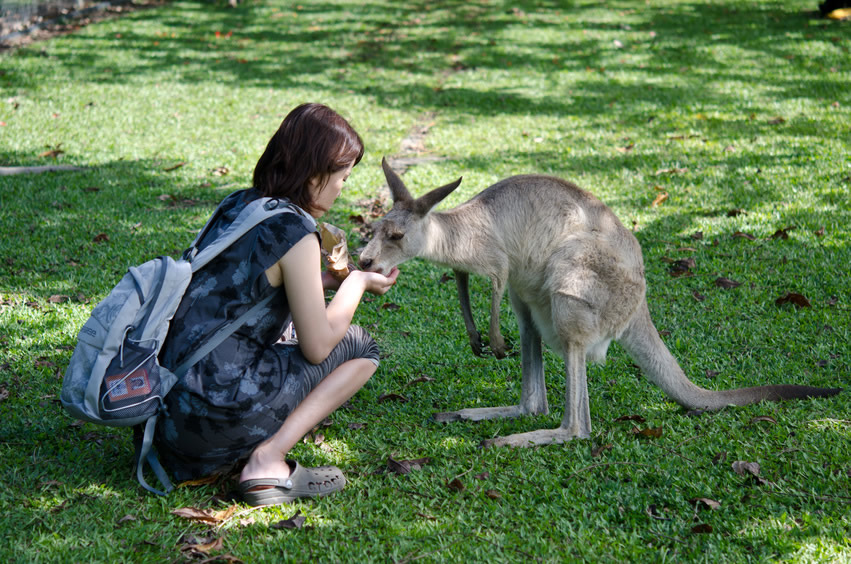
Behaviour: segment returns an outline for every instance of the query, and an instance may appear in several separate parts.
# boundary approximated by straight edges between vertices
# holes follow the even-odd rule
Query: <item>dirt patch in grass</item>
[[[13,22],[8,18],[0,19],[0,51],[9,50],[61,35],[72,33],[92,23],[121,16],[128,13],[160,6],[166,4],[169,0],[144,0],[136,1],[118,0],[114,2],[93,3],[83,8],[70,11],[50,10],[41,10],[32,14],[25,19],[17,19]]]

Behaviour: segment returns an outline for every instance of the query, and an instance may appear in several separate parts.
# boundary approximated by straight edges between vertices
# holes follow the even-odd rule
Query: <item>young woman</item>
[[[199,246],[203,248],[234,220],[248,202],[263,196],[288,199],[305,213],[282,213],[260,224],[194,275],[175,316],[159,359],[166,366],[175,367],[222,324],[239,316],[268,295],[275,294],[265,315],[241,328],[190,369],[165,398],[167,411],[157,426],[156,447],[164,466],[180,481],[224,471],[244,462],[240,477],[240,492],[250,505],[276,504],[338,491],[346,484],[342,472],[334,467],[308,468],[286,458],[289,451],[305,434],[358,391],[374,373],[378,364],[378,347],[362,328],[350,324],[364,291],[382,295],[394,285],[398,271],[385,275],[354,270],[341,284],[320,270],[320,244],[314,220],[326,213],[343,189],[344,182],[363,155],[363,144],[357,133],[338,113],[320,104],[303,104],[292,111],[269,142],[254,171],[254,187],[227,197],[219,218]],[[281,340],[291,318],[298,340]],[[325,289],[337,290],[326,308]]]

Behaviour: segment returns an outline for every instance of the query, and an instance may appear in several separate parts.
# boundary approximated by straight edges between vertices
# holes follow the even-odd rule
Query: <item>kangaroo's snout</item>
[[[361,258],[358,263],[359,267],[363,270],[365,270],[369,271],[374,263],[374,259],[365,258]]]

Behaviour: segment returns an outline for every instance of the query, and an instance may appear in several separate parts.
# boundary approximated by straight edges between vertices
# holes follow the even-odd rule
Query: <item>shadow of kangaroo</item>
[[[438,421],[478,420],[548,413],[543,365],[542,341],[565,360],[566,394],[564,415],[560,426],[485,440],[484,446],[523,446],[557,443],[590,436],[591,425],[585,361],[603,362],[611,340],[618,341],[650,380],[681,406],[689,409],[716,410],[729,405],[743,405],[758,402],[833,396],[842,390],[793,385],[773,385],[718,391],[703,389],[690,381],[660,338],[648,311],[642,252],[639,243],[608,207],[589,193],[562,179],[536,175],[514,176],[494,184],[465,203],[443,213],[430,211],[460,184],[461,178],[415,199],[384,159],[382,165],[395,204],[375,226],[374,235],[360,255],[361,268],[387,273],[394,266],[417,256],[456,270],[488,276],[493,282],[492,304],[498,304],[506,287],[519,326],[522,380],[519,405],[487,408],[471,408],[434,415]],[[491,341],[498,332],[498,310],[491,309]]]

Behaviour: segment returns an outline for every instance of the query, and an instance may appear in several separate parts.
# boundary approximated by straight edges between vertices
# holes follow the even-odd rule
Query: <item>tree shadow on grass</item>
[[[210,186],[201,186],[163,173],[161,164],[145,159],[132,161],[114,161],[78,171],[21,175],[0,177],[0,252],[0,287],[4,292],[19,293],[44,299],[54,295],[64,295],[73,300],[86,299],[103,294],[113,286],[128,267],[158,255],[178,256],[191,242],[195,231],[201,227],[212,209],[225,194]],[[6,152],[0,154],[0,162],[26,162],[27,156]]]
[[[706,84],[754,80],[743,69],[712,57],[712,49],[729,46],[766,57],[785,60],[806,70],[830,68],[829,55],[798,60],[775,45],[789,34],[815,33],[829,38],[831,32],[807,28],[810,15],[788,12],[777,6],[738,12],[707,3],[680,4],[675,9],[637,8],[629,1],[611,6],[607,21],[595,21],[602,12],[587,6],[565,6],[558,2],[503,2],[486,6],[451,0],[438,5],[421,1],[384,5],[366,3],[345,7],[319,2],[281,9],[249,4],[233,9],[201,2],[182,3],[160,10],[139,11],[125,17],[135,25],[112,36],[97,28],[83,28],[65,43],[43,48],[23,49],[14,56],[32,59],[44,57],[59,58],[75,80],[108,83],[130,82],[163,73],[189,84],[210,80],[250,87],[288,88],[336,85],[339,90],[372,96],[383,104],[429,110],[447,108],[458,114],[509,113],[594,116],[599,100],[623,100],[631,104],[688,105],[695,98],[724,101],[728,96]],[[586,69],[596,71],[589,80],[572,84],[572,100],[526,98],[492,90],[487,83],[466,95],[463,89],[438,87],[447,75],[470,70],[531,69],[545,76]],[[648,83],[679,77],[678,87],[647,88],[642,85],[623,85],[615,76],[607,80],[603,65],[620,52],[608,39],[553,37],[547,33],[566,25],[595,33],[621,33],[633,39],[625,52],[647,55],[642,62],[619,62],[615,71],[634,73]],[[762,83],[782,98],[809,97],[835,84],[829,80],[796,74],[794,80],[782,75]],[[16,74],[6,80],[13,86],[46,85],[51,77]],[[407,85],[385,80],[376,70],[402,71],[408,75]],[[624,24],[610,14],[626,12]],[[835,82],[838,95],[845,91]]]

